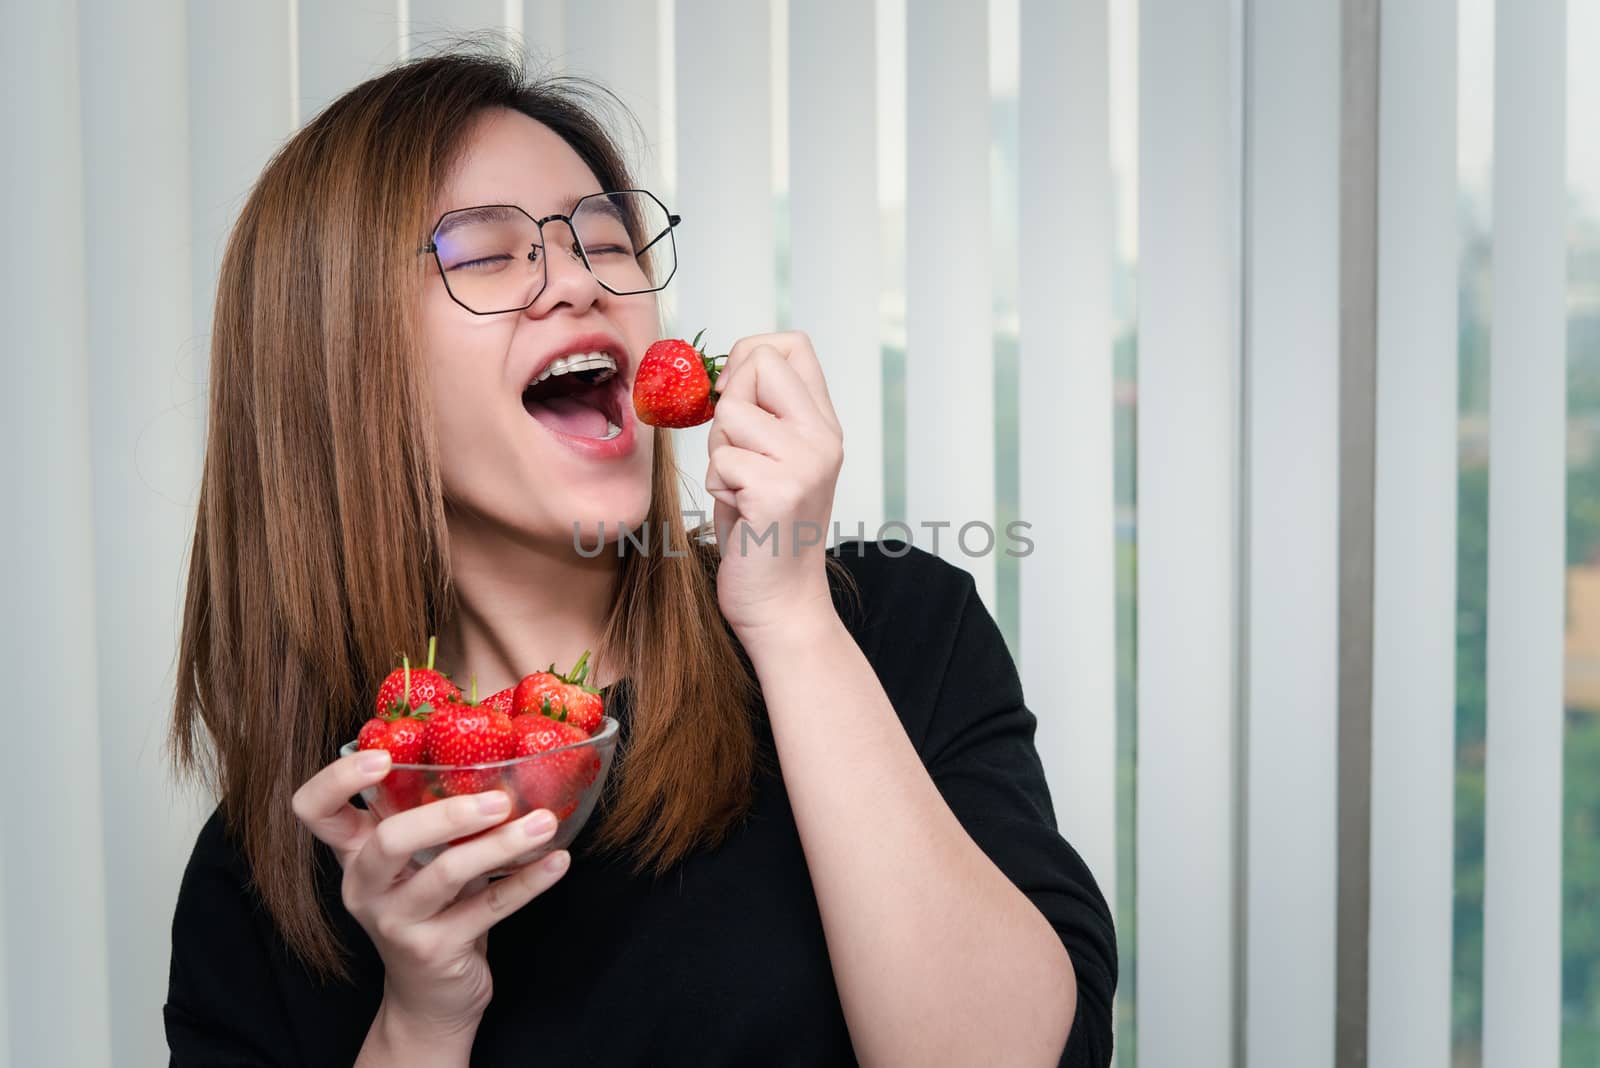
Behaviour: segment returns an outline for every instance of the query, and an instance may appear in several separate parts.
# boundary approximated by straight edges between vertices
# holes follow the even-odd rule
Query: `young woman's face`
[[[455,522],[464,514],[495,525],[516,539],[571,549],[576,523],[585,547],[592,546],[600,521],[610,541],[619,522],[637,526],[647,513],[651,495],[652,430],[634,419],[630,397],[637,362],[656,335],[658,315],[654,293],[618,297],[607,290],[572,252],[573,234],[564,221],[545,223],[545,288],[532,305],[520,311],[476,315],[453,300],[438,267],[430,263],[422,306],[423,344],[429,368],[445,493]],[[463,160],[439,196],[434,219],[448,211],[490,205],[516,205],[536,219],[570,213],[577,198],[603,188],[576,152],[552,130],[516,111],[499,109],[484,114],[470,137]],[[558,355],[574,367],[580,354],[608,355],[616,364],[616,376],[592,389],[583,382],[595,373],[556,375],[528,389]],[[466,279],[466,272],[498,269],[447,255],[441,240],[441,260],[452,279]],[[527,271],[526,253],[512,268]]]

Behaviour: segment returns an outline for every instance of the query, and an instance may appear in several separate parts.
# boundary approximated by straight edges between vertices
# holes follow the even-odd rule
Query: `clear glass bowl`
[[[618,740],[618,721],[606,716],[599,730],[586,740],[538,754],[491,763],[457,766],[446,765],[394,764],[384,780],[361,791],[362,800],[380,819],[451,796],[503,789],[513,801],[507,821],[517,819],[541,808],[549,809],[559,819],[555,837],[489,874],[490,878],[505,874],[553,851],[569,847],[590,816],[605,783]],[[447,847],[442,845],[413,853],[413,859],[419,866],[428,863]],[[340,748],[341,757],[358,751],[354,740]]]

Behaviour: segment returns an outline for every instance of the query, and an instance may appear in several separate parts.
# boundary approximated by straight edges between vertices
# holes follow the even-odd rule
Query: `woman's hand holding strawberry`
[[[808,336],[797,331],[746,337],[733,346],[714,386],[717,392],[708,442],[707,490],[715,500],[714,522],[722,552],[718,575],[718,604],[735,633],[747,646],[785,628],[806,627],[835,619],[826,579],[824,556],[836,484],[843,458],[842,431],[830,399],[822,370]]]

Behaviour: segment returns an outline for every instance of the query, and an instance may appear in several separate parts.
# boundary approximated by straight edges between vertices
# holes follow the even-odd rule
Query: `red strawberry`
[[[481,703],[484,707],[498,711],[508,716],[514,715],[514,703],[515,685],[497,692],[484,699]]]
[[[558,687],[564,685],[551,670],[536,672],[525,676],[514,689],[512,716],[546,714],[547,708],[552,718],[563,719],[562,710],[564,706],[560,699]]]
[[[426,740],[426,758],[429,763],[458,766],[509,760],[515,753],[510,717],[485,706],[452,701],[429,716]],[[501,771],[497,769],[471,771],[449,771],[441,774],[441,785],[445,793],[452,795],[479,792],[496,788],[501,783]]]
[[[633,393],[635,414],[643,423],[668,428],[683,428],[699,425],[712,419],[715,400],[712,388],[722,367],[714,361],[727,357],[707,357],[699,345],[703,330],[690,343],[677,339],[658,340],[647,349],[637,368]]]
[[[586,740],[588,736],[572,724],[555,721],[542,716],[517,716],[513,721],[518,757],[533,757],[515,765],[515,780],[521,808],[528,812],[540,808],[549,809],[560,821],[568,818],[575,810],[583,792],[595,781],[600,769],[600,758],[591,746],[563,749]]]
[[[434,670],[436,639],[430,636],[426,667],[410,668],[408,657],[402,657],[402,667],[391,672],[379,686],[376,703],[376,711],[379,717],[398,710],[408,711],[427,702],[438,708],[447,700],[460,695],[459,688],[441,672]]]
[[[387,717],[374,717],[363,726],[358,737],[358,748],[362,750],[380,748],[390,752],[394,764],[417,764],[422,762],[425,729],[431,706],[424,705],[421,715],[403,715]]]
[[[361,729],[358,735],[358,749],[363,750],[378,748],[387,748],[386,744],[389,725],[389,720],[379,716],[368,720]]]
[[[358,748],[365,750],[379,748],[387,750],[395,764],[417,764],[422,762],[427,721],[432,706],[423,705],[419,715],[395,715],[373,718],[364,725],[358,737]],[[379,785],[379,809],[386,814],[414,807],[424,801],[425,782],[424,773],[415,770],[397,769],[391,771]]]
[[[539,714],[576,725],[589,736],[599,729],[604,718],[603,703],[598,690],[586,684],[589,651],[585,650],[573,669],[564,675],[555,672],[553,663],[548,670],[527,675],[517,686],[515,696],[515,710],[518,715]]]

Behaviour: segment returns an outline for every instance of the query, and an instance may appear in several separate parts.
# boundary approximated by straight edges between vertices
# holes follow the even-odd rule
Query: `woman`
[[[716,502],[712,529],[682,530],[670,433],[637,423],[629,403],[633,371],[660,327],[655,292],[674,268],[671,216],[633,188],[591,99],[566,82],[525,83],[516,61],[460,53],[410,62],[350,91],[289,140],[246,201],[221,269],[212,357],[210,430],[181,643],[173,736],[180,765],[210,778],[221,803],[197,842],[177,903],[166,1027],[176,1065],[269,1064],[1107,1064],[1116,957],[1109,913],[1087,870],[1056,830],[1016,671],[967,574],[903,543],[797,547],[790,532],[828,525],[843,443],[818,361],[801,333],[740,339],[720,375],[704,485]],[[503,794],[465,796],[377,820],[348,800],[387,772],[381,750],[329,761],[355,733],[395,655],[437,632],[442,664],[487,693],[588,648],[623,740],[606,796],[576,845],[485,886],[481,876],[552,834],[548,812],[508,822]],[[511,275],[461,245],[490,225],[518,227],[528,258]],[[674,531],[666,545],[617,544],[618,526]],[[413,870],[410,853],[504,823]],[[589,371],[555,387],[542,371],[578,353]],[[636,247],[602,246],[602,224],[625,216]],[[777,524],[781,551],[738,535]]]

